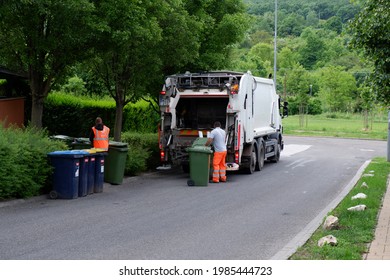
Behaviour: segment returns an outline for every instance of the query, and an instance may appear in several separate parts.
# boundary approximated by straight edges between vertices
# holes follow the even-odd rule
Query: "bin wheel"
[[[50,191],[49,196],[51,199],[57,199],[58,197],[58,193],[55,191]]]
[[[195,186],[195,182],[191,179],[187,181],[187,185],[190,186]]]

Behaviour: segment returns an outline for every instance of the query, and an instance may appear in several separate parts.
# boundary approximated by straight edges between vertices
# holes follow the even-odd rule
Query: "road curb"
[[[20,199],[13,199],[2,201],[0,201],[0,209],[6,207],[13,206],[29,202],[33,202],[42,201],[49,199],[50,199],[48,194],[44,194],[44,195],[35,196],[30,198]],[[143,173],[142,175],[129,177],[124,177],[123,182],[121,185],[124,184],[130,183],[130,182],[138,180],[140,177],[145,176]],[[104,182],[104,188],[114,186],[109,183]]]
[[[28,202],[33,202],[47,199],[48,197],[48,195],[41,195],[39,196],[35,196],[30,198],[22,199],[18,199],[8,200],[0,202],[0,208],[2,208],[16,205]]]

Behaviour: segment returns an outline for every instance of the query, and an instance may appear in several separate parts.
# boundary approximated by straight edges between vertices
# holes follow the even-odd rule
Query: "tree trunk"
[[[42,96],[35,94],[33,94],[32,97],[32,105],[31,120],[31,124],[32,126],[40,129],[41,128],[42,128],[43,107],[44,103],[44,99]]]
[[[369,127],[368,123],[369,121],[368,115],[368,111],[366,108],[363,112],[363,127],[364,131],[367,131]]]
[[[116,102],[116,114],[115,118],[114,137],[114,141],[116,141],[120,142],[121,140],[121,136],[123,117],[123,110],[124,106],[123,106],[122,102]]]
[[[32,96],[31,125],[36,128],[41,129],[42,127],[43,109],[45,98],[47,97],[50,90],[51,80],[52,82],[52,77],[50,74],[45,80],[42,73],[35,71],[30,66],[29,73],[29,80]]]

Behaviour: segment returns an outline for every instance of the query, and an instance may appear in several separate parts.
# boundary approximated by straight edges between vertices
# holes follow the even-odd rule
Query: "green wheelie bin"
[[[90,149],[92,147],[89,138],[74,138],[74,140],[71,144],[73,150],[77,150]]]
[[[205,140],[202,138],[197,138],[191,147],[186,150],[189,152],[190,179],[186,182],[188,186],[208,186],[210,170],[210,159],[213,152],[210,147],[204,146]],[[203,139],[199,141],[198,139]]]
[[[111,184],[118,185],[122,184],[124,175],[127,157],[128,151],[128,144],[122,142],[110,141],[109,146],[108,153],[105,159],[104,168],[105,172],[104,173],[104,181]]]
[[[199,146],[204,146],[206,144],[207,140],[208,139],[204,137],[200,137],[198,138],[193,142],[192,147]]]
[[[64,135],[53,135],[55,136],[51,136],[48,138],[55,140],[61,141],[65,143],[68,146],[69,150],[72,146],[73,141],[74,143],[74,137],[72,137]]]

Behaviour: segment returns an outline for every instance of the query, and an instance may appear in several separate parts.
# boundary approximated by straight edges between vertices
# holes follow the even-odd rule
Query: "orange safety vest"
[[[110,130],[107,126],[103,126],[103,130],[98,130],[94,127],[92,127],[92,129],[94,133],[93,144],[94,148],[97,148],[104,149],[108,150],[109,146],[109,134]]]

